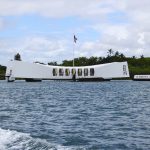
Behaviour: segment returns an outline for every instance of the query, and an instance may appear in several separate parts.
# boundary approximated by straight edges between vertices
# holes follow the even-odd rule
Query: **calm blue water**
[[[129,149],[146,150],[150,149],[150,82],[119,81],[107,82],[79,83],[81,82],[46,81],[39,83],[27,83],[22,81],[18,81],[13,83],[8,83],[4,81],[0,81],[0,150],[127,150]]]

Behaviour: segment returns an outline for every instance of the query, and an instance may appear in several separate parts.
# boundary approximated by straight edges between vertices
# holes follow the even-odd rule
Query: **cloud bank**
[[[75,0],[77,1],[69,0],[21,0],[0,0],[0,56],[1,62],[11,58],[16,52],[20,52],[23,56],[25,60],[30,61],[35,60],[44,61],[44,62],[53,60],[60,61],[64,59],[72,59],[72,52],[73,46],[71,41],[72,35],[72,30],[74,30],[78,37],[78,42],[76,46],[76,50],[75,57],[84,56],[105,56],[109,48],[122,52],[129,57],[134,55],[139,56],[143,54],[148,58],[150,55],[150,8],[149,10],[150,2],[149,0],[138,1],[136,0],[91,0]],[[29,33],[36,28],[35,23],[38,17],[48,20],[45,24],[47,24],[49,20],[59,20],[58,26],[63,26],[61,29],[65,35],[55,36],[47,36],[47,32],[43,30],[44,27],[39,25],[38,32],[34,31],[34,35]],[[58,30],[52,22],[54,34],[58,32]],[[78,18],[76,22],[70,23],[74,18]],[[14,22],[16,23],[12,26],[7,24]],[[23,18],[31,18],[29,22]],[[42,23],[42,19],[38,21]],[[22,28],[25,30],[23,34]],[[28,35],[24,33],[29,32]],[[11,19],[15,17],[15,20]],[[40,31],[43,34],[39,34]]]

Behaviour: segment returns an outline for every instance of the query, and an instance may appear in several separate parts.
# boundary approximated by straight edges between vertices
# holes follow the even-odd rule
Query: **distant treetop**
[[[21,61],[21,56],[18,52],[14,57],[14,61],[15,60]]]

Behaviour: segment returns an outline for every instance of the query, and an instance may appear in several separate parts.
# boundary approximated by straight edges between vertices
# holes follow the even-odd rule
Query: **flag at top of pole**
[[[74,36],[74,41],[76,44],[77,39],[75,35]]]

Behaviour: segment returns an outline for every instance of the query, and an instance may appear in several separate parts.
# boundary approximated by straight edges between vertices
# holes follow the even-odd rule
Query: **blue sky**
[[[79,57],[84,56],[88,57],[93,56],[106,56],[107,50],[111,48],[115,51],[123,52],[127,56],[132,56],[134,55],[138,57],[143,54],[146,58],[150,56],[149,46],[150,44],[150,11],[149,13],[150,0],[144,0],[143,1],[137,0],[96,0],[75,0],[77,1],[69,0],[0,0],[0,64],[4,64],[11,59],[13,59],[14,56],[18,51],[21,55],[23,60],[32,62],[35,61],[47,62],[52,61],[56,61],[60,62],[65,59],[72,59],[73,55],[73,35],[75,34],[78,39],[77,43],[75,45],[75,57]]]

